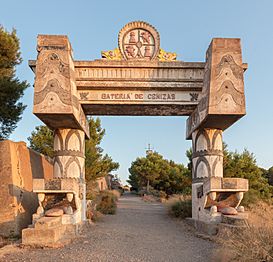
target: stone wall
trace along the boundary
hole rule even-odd
[[[42,155],[28,148],[24,142],[14,142],[7,140],[0,142],[0,182],[1,180],[0,189],[0,235],[5,236],[20,235],[22,229],[32,223],[32,214],[36,212],[38,205],[37,195],[32,192],[32,178],[42,178],[49,179],[53,178],[53,167],[50,159],[47,159]]]

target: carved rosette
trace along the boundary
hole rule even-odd
[[[73,178],[80,179],[84,180],[85,176],[85,158],[84,154],[85,150],[85,135],[83,131],[76,129],[56,129],[54,135],[54,170],[53,172],[54,178]]]
[[[204,178],[211,177],[223,177],[223,149],[222,134],[222,130],[216,129],[199,129],[194,132],[192,136],[192,146],[193,150],[192,161],[192,170],[193,182],[201,182]]]
[[[152,60],[157,59],[159,53],[160,43],[160,39],[159,34],[155,28],[149,24],[145,22],[139,21],[135,21],[137,22],[132,22],[127,24],[121,29],[119,33],[118,40],[119,47],[122,57],[126,60],[134,59],[145,60]]]

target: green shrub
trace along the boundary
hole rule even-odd
[[[259,201],[262,201],[268,203],[272,203],[271,197],[269,197],[269,195],[270,193],[267,194],[267,192],[261,192],[257,190],[250,188],[249,191],[248,191],[244,193],[244,197],[241,203],[241,205],[248,207],[249,207],[253,204],[255,204]]]
[[[96,210],[102,213],[103,214],[114,214],[116,213],[117,203],[116,205],[117,198],[114,194],[108,191],[102,191],[100,195],[100,200],[97,205]]]
[[[172,215],[176,217],[181,218],[191,217],[192,215],[192,204],[191,200],[180,200],[178,201],[173,203],[170,207],[170,211],[171,215]]]
[[[260,199],[260,197],[259,192],[255,191],[257,190],[249,189],[249,191],[245,192],[244,195],[242,202],[241,201],[240,205],[248,207],[252,204],[253,204],[257,203]]]

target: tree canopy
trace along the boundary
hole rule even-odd
[[[224,177],[236,177],[248,179],[249,183],[249,191],[245,195],[244,202],[254,202],[259,199],[270,199],[273,195],[273,187],[269,183],[268,179],[264,175],[263,169],[258,166],[256,162],[255,156],[246,149],[241,153],[228,151],[226,144],[224,150]]]
[[[102,129],[100,120],[99,118],[95,119],[92,118],[89,120],[90,138],[88,141],[87,139],[85,144],[86,150],[85,154],[86,158],[86,177],[87,181],[95,180],[96,178],[105,176],[111,172],[117,170],[119,167],[119,163],[113,161],[111,157],[107,154],[103,156],[103,149],[99,146],[105,134],[105,129]]]
[[[132,187],[138,190],[144,187],[150,186],[155,189],[163,191],[169,194],[186,192],[190,192],[191,186],[191,175],[188,169],[181,164],[177,164],[173,161],[168,160],[163,158],[163,156],[156,152],[153,152],[146,155],[146,157],[137,158],[135,161],[133,161],[129,170],[130,173],[129,178],[127,181]]]
[[[90,139],[86,140],[85,145],[85,156],[86,181],[92,181],[99,177],[103,177],[115,170],[119,169],[119,163],[113,161],[111,157],[107,154],[103,155],[103,149],[99,146],[105,134],[105,129],[102,129],[100,120],[98,117],[97,119],[89,118]],[[53,131],[46,126],[37,126],[28,139],[30,143],[30,147],[34,150],[50,157],[53,157],[53,141],[54,143]]]
[[[0,112],[0,141],[9,137],[9,136],[16,127],[26,106],[17,101],[23,96],[25,89],[30,85],[25,81],[20,81],[15,75],[15,66],[20,64],[22,61],[21,54],[19,50],[20,48],[19,40],[14,29],[13,29],[11,33],[7,32],[1,25],[0,28],[0,105],[1,103]]]
[[[129,170],[130,173],[128,182],[134,189],[138,190],[144,188],[147,184],[148,180],[153,189],[162,190],[168,194],[177,193],[186,193],[190,192],[191,185],[192,157],[192,149],[190,149],[185,152],[189,162],[186,168],[181,164],[177,164],[172,161],[166,160],[160,154],[156,153],[147,154],[146,157],[137,158],[135,161],[133,161]],[[269,199],[273,196],[273,189],[272,185],[273,175],[273,167],[268,170],[260,168],[257,164],[254,154],[245,149],[242,153],[229,151],[227,146],[224,142],[224,148],[223,152],[224,154],[223,165],[224,177],[234,177],[245,178],[249,180],[249,190],[245,195],[244,200],[244,204],[252,203],[260,199],[264,200]]]
[[[53,157],[53,146],[54,140],[53,131],[51,130],[46,126],[41,125],[34,128],[36,129],[32,132],[30,137],[28,137],[28,140],[30,144],[30,148],[40,153],[50,157]]]

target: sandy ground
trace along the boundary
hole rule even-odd
[[[67,261],[101,261],[105,262],[126,261],[136,262],[145,261],[145,262],[154,261],[158,262],[175,261],[179,262],[212,261],[211,255],[215,246],[212,242],[196,237],[192,228],[184,222],[175,220],[169,217],[165,207],[158,203],[149,203],[143,202],[140,198],[130,194],[121,197],[118,203],[117,215],[105,216],[102,222],[97,223],[95,226],[89,226],[82,236],[63,248],[53,249],[41,249],[21,248],[14,246],[7,246],[2,249],[2,257],[0,251],[0,261],[14,262],[29,261],[39,262],[46,261],[50,262]]]

